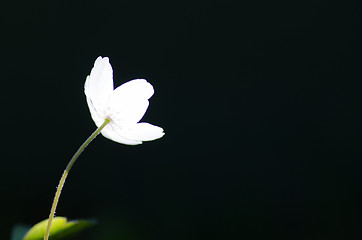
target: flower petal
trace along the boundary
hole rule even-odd
[[[147,109],[149,104],[148,99],[153,95],[154,91],[152,85],[143,79],[137,79],[125,83],[120,86],[113,91],[109,100],[106,111],[106,116],[110,117],[117,125],[121,126],[125,124],[134,124],[140,121],[144,115]]]
[[[104,120],[104,119],[96,110],[94,106],[92,101],[91,101],[90,97],[86,96],[86,98],[89,110],[90,110],[91,116],[97,127],[101,126],[103,124]]]
[[[116,125],[112,125],[112,123],[109,123],[101,132],[101,134],[105,137],[113,141],[124,144],[129,145],[135,145],[142,144],[142,141],[136,140],[128,139],[119,134],[120,133],[119,129],[117,129]]]
[[[138,98],[142,98],[147,99],[151,98],[154,93],[154,90],[152,85],[144,79],[135,79],[127,82],[121,85],[115,89],[120,95]]]
[[[125,129],[122,129],[124,133],[124,137],[131,139],[142,141],[150,141],[161,138],[164,134],[164,130],[160,127],[148,123],[142,122]]]
[[[112,93],[113,89],[113,71],[111,66],[107,57],[103,58],[100,55],[96,60],[90,74],[87,78],[85,84],[85,95],[89,98],[88,102],[92,102],[94,108],[98,113],[102,112],[107,100],[108,100],[108,96]]]

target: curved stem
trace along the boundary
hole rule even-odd
[[[54,216],[55,212],[64,183],[70,170],[77,159],[84,150],[91,142],[101,131],[110,121],[107,117],[103,124],[95,131],[92,134],[80,147],[69,162],[65,170],[64,171],[62,176],[59,182],[56,193],[54,198],[49,217],[47,226],[44,237],[44,240],[48,240],[50,233],[51,226]]]

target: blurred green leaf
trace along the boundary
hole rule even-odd
[[[77,220],[67,221],[67,217],[55,217],[53,220],[51,229],[50,233],[50,237],[52,240],[63,239],[67,237],[71,236],[83,230],[95,225],[97,223],[93,220]],[[22,240],[43,240],[45,232],[48,220],[48,218],[38,223],[31,228],[26,234]],[[18,240],[17,238],[13,240]]]
[[[20,224],[16,224],[12,229],[11,236],[10,240],[23,240],[23,238],[27,232],[30,228],[30,226]]]

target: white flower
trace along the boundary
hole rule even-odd
[[[101,132],[103,136],[117,142],[130,145],[135,145],[140,144],[144,141],[151,141],[162,137],[164,133],[162,128],[143,122],[138,123],[144,115],[149,105],[148,99],[154,94],[153,86],[144,79],[138,79],[132,80],[121,85],[115,89],[113,87],[113,71],[111,66],[107,57],[98,57],[95,62],[90,74],[87,78],[84,87],[88,105],[92,117],[97,127],[101,126],[107,118],[110,121]]]

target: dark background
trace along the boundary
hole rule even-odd
[[[70,218],[97,218],[100,224],[81,235],[78,239],[287,239],[355,239],[361,235],[362,213],[362,142],[361,5],[330,1],[117,1],[45,1],[13,1],[1,6],[1,63],[0,87],[2,140],[1,149],[1,173],[0,228],[1,239],[8,239],[13,225],[17,223],[34,224],[47,218],[58,181],[69,159],[95,128],[87,107],[83,90],[84,82],[98,56],[108,56],[113,67],[115,86],[135,78],[145,78],[154,85],[155,92],[143,121],[164,127],[166,134],[162,139],[136,146],[121,145],[99,136],[81,156],[67,179],[56,214]]]

